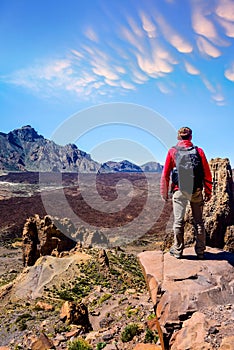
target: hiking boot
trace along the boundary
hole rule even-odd
[[[169,251],[171,256],[175,257],[177,259],[181,259],[182,258],[182,254],[177,253],[174,248],[175,247],[171,247],[170,251]]]
[[[204,260],[205,257],[204,254],[198,254],[197,257],[198,260]]]

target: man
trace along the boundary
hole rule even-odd
[[[188,127],[183,127],[178,130],[178,142],[176,146],[169,149],[166,159],[161,179],[161,184],[160,188],[162,200],[168,201],[168,192],[170,180],[170,176],[172,172],[171,192],[173,193],[172,201],[173,205],[174,222],[173,226],[174,236],[174,243],[170,250],[170,254],[179,259],[183,256],[184,242],[184,227],[185,223],[184,218],[186,207],[189,201],[191,206],[195,230],[196,231],[195,236],[196,241],[195,245],[195,249],[198,259],[204,259],[204,254],[206,246],[206,239],[203,218],[203,204],[204,204],[202,191],[204,187],[204,201],[209,201],[211,197],[212,187],[212,176],[204,151],[200,148],[193,146],[192,139],[192,130]],[[186,176],[193,180],[187,180],[193,182],[190,186],[190,190],[184,190],[185,175],[181,181],[183,173],[178,171],[178,159],[182,159],[181,153],[185,154],[189,152],[192,154],[189,159],[195,158],[195,162],[200,163],[200,169],[195,177]]]

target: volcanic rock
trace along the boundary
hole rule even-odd
[[[212,175],[213,187],[211,200],[205,204],[203,214],[206,232],[207,232],[207,245],[214,247],[223,249],[232,252],[234,245],[234,239],[233,230],[230,226],[234,224],[234,214],[233,207],[234,209],[233,194],[233,185],[232,170],[228,159],[214,158],[209,163]],[[185,232],[185,240],[186,244],[190,244],[194,242],[194,228],[192,224],[192,218],[191,209],[189,206],[185,216],[186,223]]]
[[[60,319],[68,324],[74,324],[83,326],[86,331],[91,329],[92,328],[89,321],[88,312],[88,308],[82,303],[78,303],[66,301],[62,306],[60,314]]]
[[[75,229],[72,223],[69,219],[64,219],[52,218],[48,215],[41,219],[37,214],[27,220],[24,226],[22,237],[23,241],[23,258],[24,266],[32,266],[40,256],[51,255],[65,251],[68,251],[75,247],[76,243],[72,238],[70,238],[73,233],[74,235]]]
[[[185,248],[183,259],[176,259],[168,253],[164,254],[158,251],[147,251],[139,254],[138,256],[144,272],[153,303],[156,309],[156,313],[163,331],[166,343],[178,341],[173,349],[185,350],[188,343],[194,336],[197,330],[192,321],[184,322],[194,315],[195,320],[199,319],[199,323],[202,325],[201,331],[197,336],[194,346],[190,344],[189,350],[201,349],[197,343],[205,342],[206,338],[208,337],[210,328],[215,325],[219,324],[219,339],[215,340],[220,344],[223,339],[232,334],[234,322],[234,296],[233,292],[234,284],[234,255],[224,251],[213,248],[207,248],[206,256],[205,260],[197,260],[195,253],[193,248]],[[215,321],[206,322],[207,318]],[[225,307],[230,304],[230,309]],[[210,342],[212,345],[212,338]],[[206,349],[213,349],[208,347]],[[202,315],[198,314],[199,311]]]

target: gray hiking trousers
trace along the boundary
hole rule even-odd
[[[173,249],[176,255],[181,256],[183,252],[184,246],[184,227],[185,223],[184,218],[187,205],[190,202],[193,217],[193,221],[195,229],[195,241],[196,239],[195,247],[195,251],[198,256],[203,256],[206,246],[206,237],[203,218],[203,198],[201,189],[197,189],[192,195],[189,199],[179,190],[175,191],[172,198],[173,202],[174,224],[173,223],[174,238],[174,242]]]

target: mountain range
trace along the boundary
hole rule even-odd
[[[27,125],[7,133],[0,132],[0,171],[13,171],[58,172],[108,172],[139,172],[143,171],[148,172],[161,172],[163,167],[158,162],[150,162],[140,166],[134,164],[127,160],[125,160],[118,162],[109,161],[103,164],[101,164],[93,160],[89,154],[81,150],[74,144],[68,144],[64,146],[58,145],[53,141],[45,138],[37,133],[34,128],[29,125]]]

